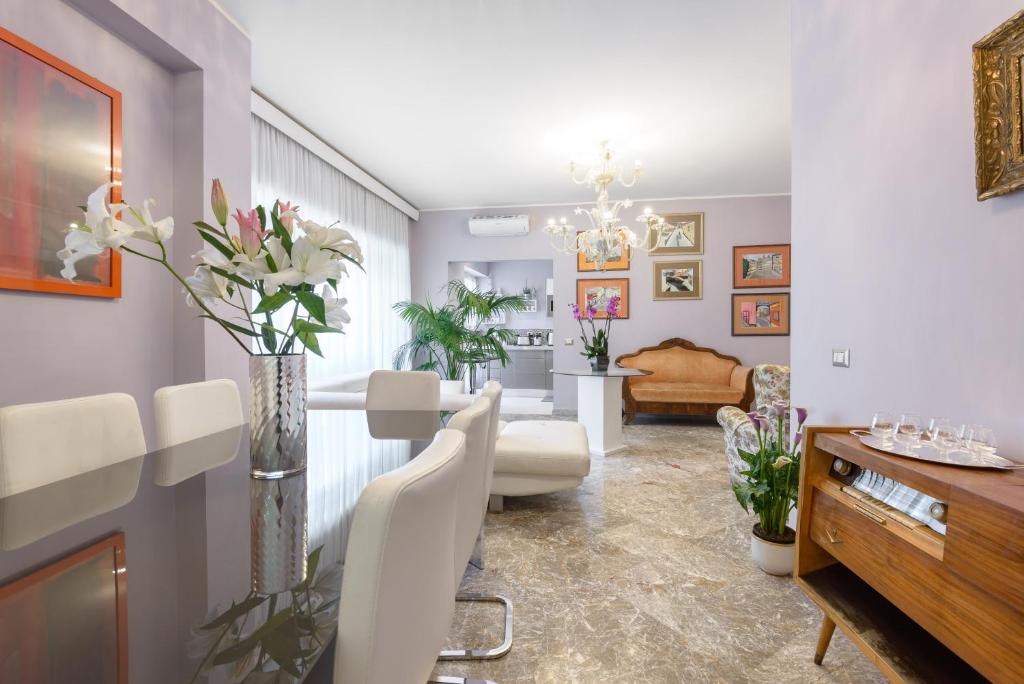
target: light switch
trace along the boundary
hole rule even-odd
[[[832,349],[832,365],[836,367],[842,367],[846,368],[850,367],[850,349]]]
[[[564,338],[564,345],[567,346],[572,346],[574,343],[574,338],[570,337],[566,337],[568,338]]]

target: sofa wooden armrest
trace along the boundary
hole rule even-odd
[[[631,423],[636,413],[702,416],[714,416],[722,406],[736,406],[746,411],[753,400],[754,394],[751,368],[742,365],[739,359],[706,347],[699,347],[688,340],[673,338],[651,347],[645,347],[617,358],[616,366],[628,368],[640,368],[653,371],[653,375],[626,378],[622,385],[626,424]]]

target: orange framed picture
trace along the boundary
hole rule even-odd
[[[761,245],[733,246],[733,285],[734,289],[752,288],[791,287],[791,244],[775,244],[773,245]]]
[[[620,243],[617,247],[614,247],[602,271],[630,270],[630,247],[626,244]],[[587,259],[586,255],[582,252],[577,254],[577,272],[591,272],[599,270],[596,263]],[[578,236],[582,231],[577,233]]]
[[[732,336],[788,336],[790,332],[790,294],[785,292],[770,292],[768,293],[741,293],[732,295]]]
[[[594,319],[603,319],[608,317],[605,309],[610,298],[614,296],[620,297],[618,318],[624,319],[629,318],[629,278],[614,278],[612,279],[577,279],[577,305],[581,312],[585,313],[587,306],[594,306],[597,310]]]
[[[110,202],[121,201],[120,177],[122,128],[121,93],[34,45],[0,28],[0,83],[5,84],[0,95],[0,288],[111,298],[121,297],[121,255],[109,250],[78,262],[75,283],[61,277],[63,264],[57,256],[69,227],[83,219],[80,208],[88,195],[105,182],[114,182]]]
[[[119,532],[8,584],[0,587],[0,625],[11,627],[0,630],[0,651],[10,663],[17,663],[19,681],[76,681],[106,684],[128,684],[127,581],[124,533]]]

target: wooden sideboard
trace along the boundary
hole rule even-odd
[[[837,625],[892,682],[1024,682],[1024,471],[1000,471],[957,468],[889,455],[863,446],[847,427],[807,428],[801,475],[795,581],[825,613],[814,660],[820,664]],[[901,524],[882,506],[843,490],[842,478],[832,469],[836,458],[897,481],[947,504],[946,535],[926,527]]]

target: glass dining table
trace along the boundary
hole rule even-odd
[[[307,471],[276,480],[251,478],[247,427],[243,425],[0,499],[0,682],[164,682],[221,681],[302,682],[332,641],[337,622],[344,547],[357,495],[372,478],[403,464],[424,442],[369,438],[366,427],[395,420],[390,412],[323,412],[321,420],[343,434],[362,429],[364,449],[335,449],[344,439],[311,423]],[[406,412],[420,422],[439,424],[437,412]],[[408,426],[410,415],[399,419]]]

